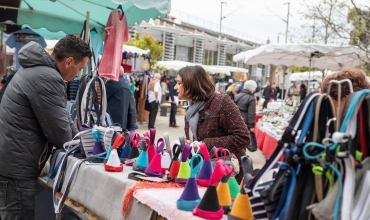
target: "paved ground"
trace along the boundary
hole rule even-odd
[[[179,126],[178,128],[169,127],[169,111],[167,111],[167,117],[161,116],[159,111],[156,119],[155,126],[157,130],[156,134],[156,138],[163,137],[159,135],[161,135],[166,132],[168,132],[169,133],[170,141],[172,141],[177,139],[182,136],[185,136],[184,129],[184,123],[185,125],[184,119],[185,115],[181,114],[183,115],[177,114],[176,117],[176,121]],[[264,165],[266,161],[265,157],[259,149],[253,153],[246,150],[248,155],[252,158],[254,166],[254,169],[259,168],[260,168]],[[143,122],[143,124],[138,123],[139,127],[137,131],[138,133],[142,134],[147,131],[148,131],[148,126],[146,122]]]

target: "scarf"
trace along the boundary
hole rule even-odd
[[[198,112],[202,110],[204,107],[206,103],[205,101],[197,101],[199,102],[191,103],[187,111],[186,112],[186,120],[189,122],[190,128],[192,132],[195,139],[196,141],[197,139],[197,128],[199,116]]]

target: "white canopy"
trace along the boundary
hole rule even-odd
[[[289,80],[290,81],[308,81],[309,79],[309,72],[297,72],[299,73],[294,73],[290,75]],[[310,80],[313,80],[322,81],[322,72],[320,71],[313,71],[310,76]]]
[[[123,45],[123,53],[124,51],[134,53],[136,53],[141,55],[146,54],[147,54],[151,51],[148,49],[146,50],[135,47],[136,46]]]
[[[219,73],[227,75],[231,75],[229,70],[215,66],[210,66],[199,64],[182,61],[179,61],[175,60],[173,61],[159,61],[158,60],[157,65],[166,68],[164,69],[172,70],[170,69],[177,71],[184,67],[189,66],[193,66],[197,65],[201,66],[208,72],[212,74]]]
[[[321,69],[341,70],[347,67],[353,67],[365,62],[370,62],[366,55],[366,53],[356,47],[348,45],[329,45],[307,44],[267,44],[269,45],[264,45],[255,49],[240,53],[233,57],[233,62],[243,62],[250,65],[261,64],[267,65],[271,64],[275,65],[298,66],[309,66],[311,61],[311,67],[315,67]]]
[[[320,82],[322,81],[323,73],[320,71],[312,71],[311,73],[307,71],[308,72],[302,72],[292,73],[289,78],[289,81],[302,81],[315,80]],[[328,70],[327,70],[324,75],[329,75],[335,72]],[[310,77],[309,75],[310,73]]]
[[[233,72],[237,72],[248,73],[249,71],[248,69],[236,67],[228,66],[214,66],[212,67],[217,67],[228,70],[228,71]]]

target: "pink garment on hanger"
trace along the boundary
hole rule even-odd
[[[106,25],[105,31],[106,35],[104,39],[104,49],[102,57],[99,66],[98,71],[100,76],[104,77],[118,81],[121,62],[122,60],[122,50],[123,42],[127,42],[129,38],[127,21],[124,15],[119,13],[117,9],[111,12]]]

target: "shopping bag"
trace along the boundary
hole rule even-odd
[[[253,152],[257,150],[257,142],[256,137],[254,132],[250,132],[250,145],[246,148],[251,152]]]

